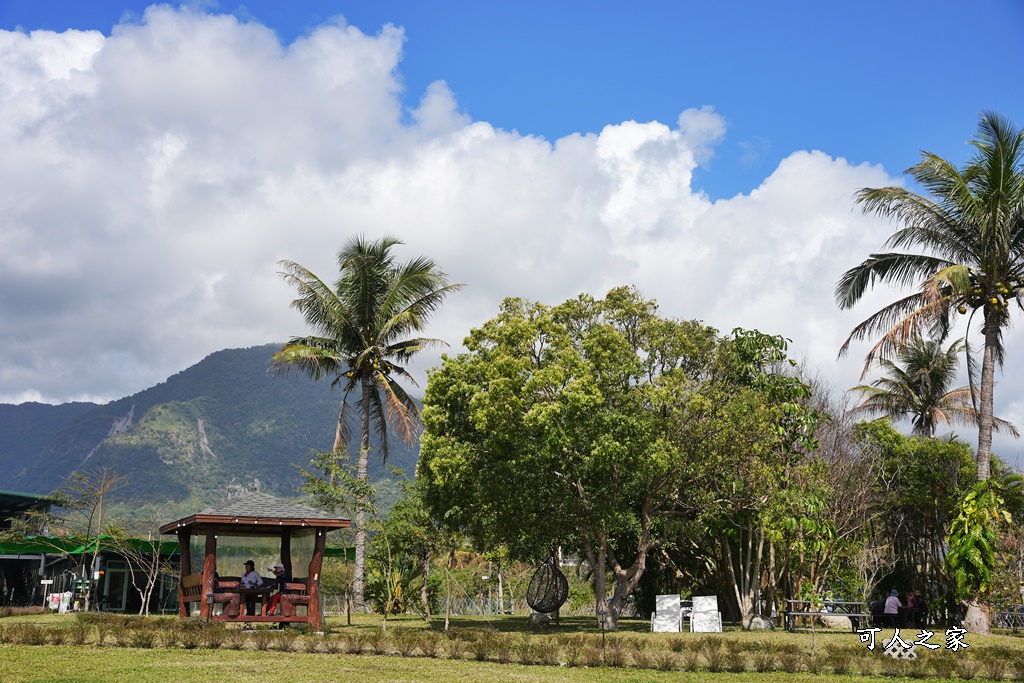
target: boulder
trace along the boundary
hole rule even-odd
[[[755,615],[745,624],[746,629],[751,631],[774,630],[774,623],[769,619],[763,616]]]
[[[824,625],[828,628],[847,630],[852,630],[852,624],[848,616],[833,614],[826,612],[822,612],[821,619]]]
[[[546,614],[532,612],[528,617],[528,627],[532,629],[538,629],[546,627],[551,623],[551,617]]]

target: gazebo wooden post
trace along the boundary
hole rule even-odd
[[[179,616],[183,618],[187,617],[189,608],[188,604],[184,599],[183,591],[180,584],[180,580],[191,574],[191,566],[190,543],[191,534],[187,531],[183,530],[178,530],[177,535],[179,545],[180,561],[179,600]]]
[[[316,528],[316,535],[313,552],[308,569],[308,586],[309,604],[307,608],[307,623],[310,628],[315,627],[317,631],[322,631],[319,591],[320,575],[323,555],[325,551],[327,528]]]
[[[202,582],[203,587],[202,592],[203,598],[200,602],[200,615],[204,618],[210,618],[212,607],[206,600],[206,596],[214,593],[214,584],[216,568],[216,530],[212,524],[207,529],[205,543],[205,555]]]
[[[285,529],[282,533],[280,547],[280,560],[289,576],[292,576],[291,542],[291,537],[292,531],[289,529]]]

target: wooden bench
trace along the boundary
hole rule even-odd
[[[281,610],[281,617],[292,618],[296,616],[296,607],[301,605],[308,607],[310,600],[308,593],[307,579],[299,579],[285,584],[285,593],[281,595],[279,602]]]
[[[204,599],[202,592],[202,574],[192,574],[181,578],[179,585],[179,599],[181,616],[189,616],[190,607],[189,603],[201,603]]]

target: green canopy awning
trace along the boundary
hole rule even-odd
[[[339,548],[333,547],[326,547],[324,551],[325,557],[342,558],[347,559],[351,561],[355,561],[355,547],[343,547]]]
[[[65,554],[74,555],[96,551],[96,538],[40,536],[31,536],[24,539],[0,542],[0,555],[18,555]],[[155,541],[139,538],[130,538],[122,540],[137,550],[148,552],[158,549],[161,554],[168,555],[179,552],[179,544],[175,541]],[[99,540],[99,550],[104,551],[115,551],[108,536],[101,536]]]

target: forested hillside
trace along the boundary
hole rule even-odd
[[[301,375],[281,377],[268,373],[269,359],[278,346],[267,346],[219,351],[190,368],[149,389],[105,405],[77,403],[51,407],[38,404],[0,405],[0,489],[44,494],[62,485],[67,475],[108,467],[127,477],[127,486],[119,494],[120,498],[144,501],[171,509],[221,501],[232,487],[256,488],[285,497],[296,497],[301,479],[294,465],[308,465],[312,450],[328,450],[333,443],[341,392],[331,390],[329,382],[313,382]],[[389,463],[411,471],[419,449],[406,447],[394,438]],[[384,470],[378,457],[371,456],[371,477],[379,479]]]

